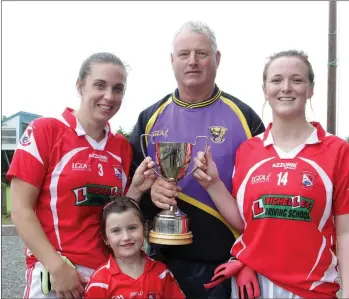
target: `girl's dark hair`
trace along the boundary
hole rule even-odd
[[[105,205],[101,214],[101,219],[100,223],[101,235],[104,241],[105,239],[106,241],[106,221],[109,215],[114,213],[118,213],[119,214],[127,211],[132,210],[139,219],[145,229],[145,221],[143,216],[137,203],[132,199],[128,197],[124,196],[117,198],[111,202]]]
[[[305,52],[297,50],[285,50],[287,51],[283,51],[276,53],[269,57],[268,61],[265,65],[263,72],[263,87],[265,86],[267,75],[268,70],[271,63],[276,59],[282,57],[296,57],[303,61],[307,66],[308,68],[308,78],[311,85],[312,86],[314,86],[314,72],[311,64],[308,59],[308,55]]]

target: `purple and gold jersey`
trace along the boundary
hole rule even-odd
[[[188,142],[193,144],[192,157],[188,172],[193,169],[193,159],[199,151],[204,151],[206,143],[211,146],[212,154],[221,178],[228,190],[232,190],[232,173],[234,168],[235,154],[240,144],[252,136],[264,131],[264,127],[261,120],[251,108],[237,99],[223,92],[216,87],[214,93],[211,98],[199,103],[191,104],[181,101],[177,90],[141,113],[131,139],[134,152],[133,168],[140,164],[143,158],[140,147],[140,134],[149,133],[153,142]],[[238,235],[220,214],[205,189],[200,186],[191,174],[177,183],[183,189],[179,195],[178,206],[190,218],[190,228],[194,236],[193,243],[185,246],[164,246],[161,251],[169,258],[189,260],[212,261],[223,261],[229,258],[229,251]],[[144,140],[148,155],[155,161],[155,146],[149,138]],[[207,138],[196,138],[199,136],[206,136]],[[145,203],[150,201],[144,198]]]

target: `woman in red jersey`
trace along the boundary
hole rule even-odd
[[[26,258],[27,266],[25,298],[80,298],[84,288],[84,284],[92,273],[108,256],[99,233],[99,216],[103,206],[124,193],[138,202],[143,192],[150,188],[155,177],[150,168],[154,166],[150,158],[145,159],[138,169],[130,185],[128,181],[129,170],[132,156],[131,147],[126,138],[119,134],[111,134],[108,122],[119,110],[125,93],[127,72],[122,60],[110,53],[96,53],[85,60],[81,67],[76,86],[81,98],[81,103],[78,110],[67,108],[59,118],[51,118],[45,117],[37,119],[30,124],[23,135],[14,156],[7,176],[11,183],[12,218],[18,232],[26,246]]]
[[[262,298],[335,298],[340,285],[336,282],[338,263],[341,276],[343,298],[349,298],[349,203],[349,144],[343,140],[326,132],[318,122],[307,122],[305,111],[307,101],[312,97],[314,86],[314,72],[306,54],[300,51],[291,50],[278,53],[271,57],[265,67],[263,74],[263,89],[265,98],[269,103],[272,109],[273,120],[265,132],[243,143],[237,151],[235,169],[233,177],[233,191],[231,196],[220,180],[209,149],[205,155],[202,151],[194,161],[199,168],[194,174],[199,183],[206,188],[221,214],[234,227],[243,228],[243,234],[233,245],[231,253],[240,262],[257,272]],[[233,278],[232,289],[232,297],[236,298],[237,290]]]
[[[163,263],[151,259],[141,250],[146,233],[145,223],[138,204],[130,198],[121,196],[120,200],[112,202],[106,205],[103,211],[101,223],[101,234],[107,247],[111,253],[109,259],[97,269],[90,279],[85,291],[84,299],[104,298],[108,299],[117,298],[123,298],[146,299],[150,298],[163,299],[180,299],[185,297],[178,284],[171,273]]]

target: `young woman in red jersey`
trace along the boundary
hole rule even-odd
[[[292,50],[278,53],[271,57],[265,67],[263,74],[263,89],[265,98],[272,108],[273,121],[264,133],[243,143],[237,151],[232,195],[228,192],[219,178],[216,167],[209,149],[206,154],[201,151],[195,159],[195,164],[199,167],[194,174],[195,178],[209,193],[222,215],[232,226],[243,230],[243,234],[237,239],[232,248],[231,253],[241,263],[246,265],[257,273],[262,298],[335,298],[340,285],[336,282],[338,265],[341,277],[343,298],[349,298],[349,144],[337,137],[325,132],[318,122],[307,122],[305,110],[307,100],[312,97],[314,86],[314,73],[308,58],[303,52]],[[221,275],[224,279],[239,272],[239,268],[225,264]],[[232,288],[232,298],[238,297],[234,278]]]
[[[138,201],[143,192],[150,188],[155,177],[150,168],[154,166],[150,158],[145,159],[136,172],[130,185],[128,179],[132,154],[131,147],[126,138],[119,134],[111,134],[108,122],[119,110],[125,93],[127,72],[122,60],[110,53],[95,53],[85,60],[81,67],[76,84],[77,89],[81,97],[81,103],[78,110],[67,108],[60,118],[39,118],[29,125],[22,137],[14,156],[7,176],[11,183],[12,219],[20,236],[26,245],[27,279],[24,298],[80,298],[87,280],[92,273],[108,256],[99,233],[99,221],[100,213],[104,205],[121,194],[126,194]]]
[[[108,248],[111,254],[108,261],[99,267],[91,277],[85,291],[84,298],[125,298],[146,299],[150,298],[161,299],[179,299],[185,297],[178,284],[171,273],[163,263],[151,259],[142,251],[142,247],[146,233],[145,223],[138,204],[130,198],[126,197],[121,197],[120,199],[106,205],[103,211],[101,219],[101,233]]]

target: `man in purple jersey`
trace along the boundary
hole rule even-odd
[[[263,132],[265,127],[257,114],[247,105],[238,99],[220,90],[215,83],[216,73],[222,55],[217,49],[216,39],[212,30],[206,25],[200,22],[188,22],[183,25],[175,36],[171,56],[171,61],[178,87],[175,91],[141,112],[131,137],[131,143],[134,155],[131,170],[136,168],[144,158],[141,151],[140,136],[145,133],[151,134],[154,141],[183,142],[194,143],[197,136],[208,136],[209,144],[221,178],[228,190],[232,190],[232,173],[234,168],[235,156],[236,151],[240,144],[249,138]],[[230,299],[230,281],[228,280],[208,291],[202,286],[212,278],[214,269],[219,265],[225,262],[230,256],[229,252],[235,240],[239,234],[225,220],[220,214],[206,191],[197,182],[192,176],[189,176],[178,182],[181,192],[162,178],[158,178],[152,188],[151,193],[144,196],[140,205],[147,219],[151,220],[160,209],[168,209],[170,205],[177,205],[190,218],[190,228],[194,236],[193,243],[189,245],[177,246],[152,245],[155,250],[155,259],[160,259],[165,262],[176,278],[187,298]],[[149,144],[147,148],[147,154],[155,160],[153,144]],[[204,142],[193,148],[193,155],[204,147]]]

